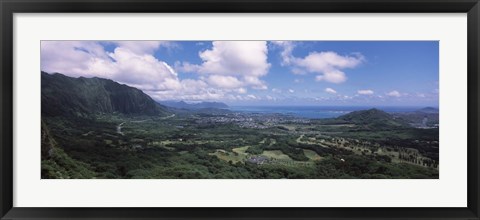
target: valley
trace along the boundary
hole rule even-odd
[[[148,116],[127,116],[120,114],[108,114],[87,118],[73,120],[63,117],[44,118],[45,126],[49,128],[55,140],[63,150],[75,160],[88,164],[95,175],[91,178],[257,178],[425,178],[438,178],[438,136],[438,129],[421,129],[426,134],[418,134],[417,128],[385,129],[367,129],[355,124],[337,124],[328,120],[310,120],[276,116],[271,118],[255,115],[231,113],[233,114],[198,115],[162,117]],[[45,177],[51,179],[54,175]],[[425,137],[432,135],[431,139]],[[249,122],[247,127],[245,121]]]
[[[48,75],[42,73],[42,178],[49,179],[69,178],[74,179],[346,179],[355,178],[378,179],[394,178],[401,179],[435,179],[439,177],[439,147],[438,112],[389,113],[373,108],[350,112],[334,118],[314,119],[276,113],[257,113],[232,111],[214,106],[225,107],[215,102],[191,107],[182,103],[182,108],[168,107],[154,102],[151,98],[134,88],[101,79],[70,78],[59,75]],[[68,81],[69,91],[91,91],[73,94],[58,93],[58,87],[63,88]],[[101,92],[91,92],[92,85]],[[118,98],[117,93],[130,98]]]

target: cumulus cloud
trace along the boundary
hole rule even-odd
[[[276,88],[268,89],[268,85],[261,78],[267,75],[271,65],[268,61],[268,52],[267,43],[263,41],[219,41],[205,44],[198,53],[201,62],[195,64],[178,61],[173,67],[160,56],[154,55],[160,48],[177,48],[175,43],[160,41],[122,41],[106,42],[84,41],[41,41],[41,70],[52,73],[56,72],[75,77],[99,77],[106,78],[138,88],[142,90],[156,100],[168,100],[177,99],[193,101],[214,100],[273,100],[280,99],[288,93],[295,93],[293,89],[284,88],[280,89]],[[282,65],[288,66],[297,74],[305,74],[312,73],[316,74],[316,80],[337,83],[343,82],[347,79],[344,69],[354,68],[363,62],[363,57],[359,54],[344,56],[331,52],[313,52],[303,57],[296,57],[291,54],[295,45],[288,41],[273,43],[282,49]],[[191,73],[186,80],[177,73]],[[259,89],[267,90],[257,94],[248,92]],[[327,87],[326,92],[335,94],[335,90]],[[104,45],[114,46],[107,50]],[[303,82],[300,79],[293,82]]]
[[[225,91],[218,89],[214,89],[210,87],[207,83],[201,80],[187,79],[179,81],[180,88],[167,90],[145,91],[153,98],[157,100],[188,100],[192,101],[213,100],[217,100],[224,99],[227,95]]]
[[[363,55],[359,53],[353,53],[349,55],[342,56],[335,52],[331,51],[325,51],[319,52],[315,51],[302,58],[300,57],[295,57],[292,53],[295,46],[294,42],[284,41],[274,41],[273,44],[284,48],[280,54],[282,58],[282,65],[287,66],[291,66],[292,73],[297,74],[313,73],[318,74],[315,79],[318,81],[324,81],[332,83],[341,83],[347,81],[347,76],[342,70],[356,67],[365,61],[365,59]]]
[[[276,88],[272,88],[271,92],[272,91],[274,93],[281,93],[282,91],[281,90]]]
[[[42,41],[41,46],[41,70],[48,72],[59,72],[70,76],[77,77],[81,76],[88,77],[96,76],[115,80],[116,81],[138,87],[145,90],[160,90],[178,88],[178,80],[176,72],[166,63],[148,54],[141,54],[141,50],[154,50],[160,44],[145,44],[137,48],[134,53],[131,48],[118,45],[113,52],[107,52],[100,43],[91,41]]]
[[[337,91],[331,88],[327,88],[326,87],[325,92],[332,94],[336,94],[337,92]]]
[[[255,89],[267,89],[266,83],[259,78],[266,75],[271,65],[267,60],[268,54],[267,43],[264,41],[214,41],[212,44],[212,48],[199,52],[199,56],[202,60],[202,64],[192,64],[187,62],[177,63],[176,70],[184,72],[192,72],[204,75],[216,75],[218,79],[224,79],[228,85],[222,86],[219,84],[212,84],[219,87],[233,87],[234,84],[237,87],[249,86]],[[222,76],[222,78],[217,76]]]
[[[100,66],[97,64],[106,63],[103,65],[110,65],[114,62],[110,61],[110,57],[105,51],[102,45],[95,42],[85,41],[41,41],[41,70],[49,72],[58,72],[68,74],[72,76],[79,76],[83,75],[88,76],[96,76],[99,72],[103,76],[109,76],[110,73],[106,73],[100,70],[96,70],[93,72],[88,72],[95,66]]]
[[[330,72],[324,72],[324,74],[322,75],[317,75],[315,79],[317,81],[325,81],[333,83],[341,83],[346,81],[347,79],[346,74],[340,71],[332,71]]]
[[[237,93],[243,94],[247,93],[247,89],[243,88],[239,88],[238,90],[237,88]]]
[[[272,100],[275,101],[278,99],[269,95],[268,94],[265,98],[268,100]]]
[[[396,97],[401,97],[401,93],[396,90],[392,90],[394,91],[391,91],[386,94],[387,96]]]
[[[293,42],[289,41],[272,41],[271,43],[274,45],[282,47],[283,49],[280,54],[282,58],[282,62],[281,65],[290,65],[293,57],[292,54],[293,48],[294,50],[294,46]]]
[[[189,73],[193,73],[198,71],[198,65],[192,64],[187,62],[183,62],[177,61],[174,63],[174,67],[176,71],[180,72]]]
[[[173,68],[164,61],[156,58],[152,54],[156,50],[163,45],[168,45],[168,43],[153,41],[131,41],[109,42],[79,41],[41,41],[41,70],[52,73],[56,72],[75,77],[97,77],[106,78],[138,88],[142,90],[149,95],[158,100],[175,99],[198,100],[205,100],[220,99],[224,97],[226,92],[219,89],[213,89],[203,80],[188,79],[180,80]],[[102,43],[109,44],[114,44],[115,48],[110,52],[105,50]]]
[[[138,54],[152,54],[156,50],[162,46],[168,48],[176,47],[176,44],[170,41],[116,41],[112,43],[116,43],[119,47],[130,50],[132,52]]]
[[[220,88],[227,88],[231,89],[240,87],[244,84],[235,77],[231,76],[213,75],[212,75],[208,77],[208,81],[210,84]]]
[[[374,91],[368,89],[366,90],[359,90],[356,92],[360,95],[370,95],[374,94]]]

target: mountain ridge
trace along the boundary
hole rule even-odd
[[[168,115],[167,108],[157,103],[149,96],[139,89],[122,84],[109,79],[105,79],[97,77],[89,78],[82,77],[76,78],[71,77],[58,73],[51,74],[41,71],[41,93],[42,115],[51,116],[71,115],[82,116],[98,113],[112,113],[117,112],[125,114],[160,115]]]

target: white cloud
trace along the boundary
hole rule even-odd
[[[293,42],[289,41],[271,41],[272,44],[282,47],[283,49],[281,53],[282,61],[281,65],[288,65],[290,64],[293,57],[291,55],[293,50],[295,46],[294,46]]]
[[[361,95],[370,95],[374,94],[374,91],[368,89],[366,90],[358,90],[357,93]]]
[[[193,64],[186,62],[175,61],[174,66],[175,70],[179,72],[190,73],[197,72],[199,68],[198,65]]]
[[[168,48],[175,47],[175,44],[169,41],[115,41],[114,43],[120,47],[126,49],[127,49],[134,53],[139,54],[152,54],[156,50],[162,46]]]
[[[272,88],[272,90],[271,91],[275,93],[281,93],[282,91],[281,90],[276,88]]]
[[[326,92],[331,94],[335,94],[338,92],[333,89],[331,88],[326,88],[325,91]]]
[[[394,91],[389,92],[386,94],[387,96],[396,97],[401,97],[401,93],[396,90],[392,90]]]
[[[306,70],[300,68],[292,67],[291,70],[292,73],[298,75],[303,75],[307,74]]]
[[[292,93],[296,92],[292,89],[289,89],[287,90],[291,93]]]
[[[297,83],[302,83],[303,81],[303,79],[294,79],[294,82]]]
[[[235,78],[240,82],[235,85],[238,87],[245,86],[249,86],[255,89],[267,89],[266,83],[259,78],[267,74],[271,64],[267,62],[268,54],[267,43],[264,41],[214,41],[212,44],[212,48],[199,52],[199,56],[202,60],[202,63],[198,65],[185,62],[175,66],[178,71],[199,73],[205,75],[221,75]]]
[[[146,89],[151,90],[160,89],[160,90],[169,88],[169,84],[173,84],[172,80],[178,81],[177,74],[167,63],[157,59],[151,55],[145,54],[139,55],[118,46],[113,52],[107,54],[116,61],[114,62],[103,60],[98,60],[86,70],[90,73],[95,73],[100,74],[103,72],[112,74],[111,78],[117,81],[130,84],[143,85],[140,89]]]
[[[166,63],[148,54],[139,54],[128,48],[124,48],[120,46],[116,47],[113,52],[109,52],[105,51],[102,45],[97,42],[89,41],[42,41],[41,46],[41,70],[48,72],[57,72],[74,77],[84,76],[85,77],[93,77],[95,76],[110,79],[136,87],[143,90],[161,90],[165,89],[178,88],[178,80],[176,72]]]
[[[291,54],[295,46],[293,42],[279,41],[281,42],[271,42],[275,45],[281,46],[283,49],[281,53],[282,61],[282,65],[287,65],[292,67],[292,73],[297,74],[313,73],[318,74],[315,79],[318,81],[324,81],[334,83],[341,83],[346,81],[347,77],[341,69],[354,68],[365,61],[365,59],[363,55],[359,53],[353,53],[350,55],[343,56],[331,51],[325,51],[319,52],[315,51],[302,58],[296,57]]]
[[[87,41],[41,41],[41,70],[49,72],[56,72],[68,74],[74,76],[95,76],[99,72],[103,76],[108,76],[109,74],[102,71],[97,71],[93,73],[87,71],[97,64],[103,61],[107,64],[111,64],[108,54],[104,51],[103,46],[95,42]]]
[[[227,88],[231,89],[240,87],[244,84],[241,82],[236,78],[231,76],[214,75],[210,75],[208,78],[207,82],[210,84],[220,88]]]
[[[295,58],[295,63],[299,66],[306,68],[310,72],[329,72],[335,70],[347,68],[354,68],[362,62],[364,58],[360,55],[346,56],[342,56],[336,53],[337,52],[328,51],[326,52],[312,52],[303,59],[299,58]]]
[[[243,88],[239,88],[238,90],[237,88],[237,92],[241,94],[243,94],[247,93],[247,89]]]
[[[176,72],[165,62],[150,54],[163,43],[151,42],[137,42],[140,44],[135,46],[134,42],[109,42],[117,47],[111,52],[106,51],[99,42],[89,41],[42,41],[41,46],[41,70],[51,73],[56,72],[64,74],[73,77],[97,77],[106,78],[138,88],[142,90],[156,100],[183,99],[184,100],[217,100],[223,98],[231,90],[227,89],[224,90],[212,88],[203,80],[188,79],[182,80],[179,79]],[[215,77],[211,80],[215,81]]]
[[[337,70],[334,71],[326,72],[325,71],[323,75],[317,75],[315,79],[317,81],[325,81],[333,83],[341,83],[346,81],[347,79],[346,75],[342,72]]]
[[[97,77],[106,78],[138,88],[158,100],[176,99],[191,100],[204,100],[237,99],[238,97],[232,94],[247,94],[247,87],[255,89],[268,89],[267,84],[260,79],[267,74],[270,66],[267,60],[267,47],[265,41],[227,41],[213,42],[211,48],[198,53],[203,62],[199,65],[177,62],[174,69],[159,57],[153,56],[154,52],[162,47],[170,49],[179,47],[175,43],[162,41],[124,41],[106,42],[84,41],[42,41],[41,48],[41,70],[48,72],[57,72],[74,77]],[[180,80],[176,71],[199,73],[198,79],[188,79]],[[106,51],[103,45],[114,45],[113,51]]]
[[[277,99],[276,98],[269,95],[267,95],[266,98],[267,100],[271,100],[276,101]]]
[[[225,98],[227,95],[224,90],[211,88],[207,83],[201,80],[187,79],[180,81],[181,88],[169,90],[147,91],[147,93],[155,99],[160,100],[188,100],[192,101],[213,100],[219,100]]]
[[[243,84],[247,85],[251,85],[251,87],[255,89],[264,90],[268,89],[267,85],[262,81],[258,78],[254,76],[244,76],[243,79]]]

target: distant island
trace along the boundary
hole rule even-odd
[[[427,113],[439,113],[439,112],[438,108],[430,107],[424,107],[426,108],[419,109],[418,112]]]
[[[307,118],[286,113],[227,110],[229,106],[220,102],[205,102],[189,103],[182,101],[156,101],[139,89],[102,78],[69,77],[59,73],[52,74],[41,72],[42,121],[41,126],[42,178],[49,179],[69,178],[80,179],[132,179],[226,179],[271,179],[290,178],[294,179],[399,178],[427,179],[438,178],[439,150],[439,128],[438,109],[429,107],[407,112],[387,112],[377,108],[370,108],[342,112],[339,116],[326,118]]]

